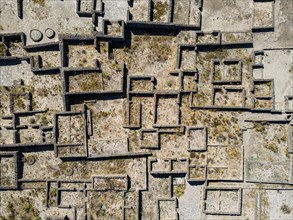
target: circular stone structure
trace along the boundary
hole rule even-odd
[[[70,167],[66,168],[64,173],[66,174],[64,175],[71,176],[72,176],[74,172],[75,171],[71,168]]]
[[[29,156],[28,156],[26,160],[27,164],[29,165],[33,165],[35,163],[36,159],[33,155]]]
[[[45,31],[45,35],[49,38],[51,39],[54,38],[55,34],[54,30],[50,29],[52,28],[47,28]]]
[[[36,29],[32,29],[30,32],[30,37],[34,42],[38,42],[42,40],[43,36],[42,32]]]

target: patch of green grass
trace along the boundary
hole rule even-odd
[[[182,196],[184,194],[186,187],[185,185],[175,185],[174,188],[174,196],[178,198]]]
[[[0,102],[0,118],[3,114],[4,109],[3,111],[4,107],[3,106]]]
[[[261,122],[263,123],[254,122],[253,125],[253,129],[254,129],[258,132],[264,132],[266,129],[265,124],[267,123]]]
[[[57,189],[56,188],[52,188],[52,189],[49,193],[48,205],[51,206],[55,204],[56,202]]]
[[[205,59],[210,60],[215,59],[219,59],[221,60],[227,58],[228,54],[228,49],[223,47],[223,48],[218,49],[214,50],[211,50],[206,53]]]
[[[139,137],[138,133],[133,133],[133,135],[131,137],[131,141],[132,145],[130,146],[139,146]]]
[[[239,151],[238,151],[234,148],[229,148],[227,149],[227,153],[230,159],[231,158],[232,158],[236,160],[240,160],[241,159],[241,155]]]
[[[265,148],[275,153],[278,153],[278,148],[276,144],[272,143],[268,143],[267,145],[264,145]]]
[[[38,4],[43,7],[45,6],[45,0],[33,0],[34,5],[35,4]]]
[[[41,218],[39,216],[39,211],[32,205],[31,201],[27,199],[23,199],[22,202],[24,212],[25,211],[28,218],[29,219],[36,220],[40,220]],[[25,219],[27,218],[22,218]]]
[[[215,71],[214,76],[214,80],[221,80],[221,74],[220,69],[216,68]]]
[[[100,52],[103,53],[107,53],[108,49],[108,47],[107,42],[100,42]]]
[[[42,87],[38,89],[37,92],[40,97],[47,97],[48,93],[48,90],[44,87]]]
[[[54,85],[52,89],[53,91],[57,91],[60,96],[62,93],[62,88],[61,84],[57,84],[55,85]]]
[[[40,123],[45,126],[46,126],[50,123],[49,122],[46,116],[44,115],[43,114],[40,118]]]
[[[170,42],[169,43],[170,38],[163,36],[159,36],[157,37],[151,37],[149,43],[149,48],[151,51],[148,56],[147,59],[151,59],[154,58],[154,61],[163,62],[167,61],[169,57],[172,53],[172,48]]]
[[[290,147],[286,146],[285,151],[285,155],[287,159],[290,159],[289,148]]]
[[[262,212],[262,219],[265,220],[269,220],[268,211],[269,211],[268,209],[269,203],[268,198],[266,194],[262,194],[261,201],[263,207]]]
[[[7,220],[24,219],[37,220],[41,220],[41,218],[39,216],[39,212],[37,208],[33,206],[32,202],[28,197],[26,198],[20,198],[19,201],[13,202],[8,201],[7,209],[8,217],[3,217],[5,216],[0,215],[0,220]]]
[[[107,83],[111,78],[111,76],[112,74],[108,72],[103,72],[102,75],[103,73],[103,77],[104,83]]]
[[[0,216],[0,220],[14,220],[16,216],[15,210],[14,206],[12,202],[8,202],[7,209],[6,209],[8,213],[8,217],[7,218],[1,215]]]
[[[81,91],[94,91],[101,90],[102,88],[101,83],[100,76],[95,75],[97,74],[92,75],[94,74],[89,74],[87,78],[86,78],[79,84]]]
[[[153,15],[153,20],[160,21],[162,16],[166,14],[168,11],[168,3],[166,2],[158,2],[156,5],[155,3]]]
[[[0,56],[4,56],[5,46],[3,42],[0,42]]]
[[[251,64],[252,62],[252,57],[251,56],[247,56],[245,57],[244,58],[245,64]]]
[[[145,51],[144,55],[144,60],[149,61],[147,62],[151,64],[155,62],[166,62],[169,58],[173,56],[175,51],[176,51],[176,48],[173,43],[173,36],[150,36],[146,34],[147,35],[134,35],[132,39],[132,43],[130,48],[126,47],[126,45],[123,49],[123,52],[126,53],[126,57],[127,57],[126,63],[131,66],[136,65],[137,55],[141,53],[141,51]]]
[[[32,109],[36,109],[37,105],[38,104],[34,101],[32,101]]]
[[[100,119],[108,117],[111,113],[110,112],[100,111],[93,115],[93,116],[96,120],[100,120]]]
[[[14,103],[15,107],[17,107],[19,109],[24,109],[25,108],[25,104],[22,98],[21,97],[17,97],[16,99],[15,97]]]
[[[286,204],[282,204],[281,208],[280,206],[281,211],[285,214],[290,214],[292,210],[292,208],[291,208],[287,205]]]

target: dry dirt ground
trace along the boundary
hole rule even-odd
[[[81,220],[134,219],[151,220],[155,219],[214,220],[291,220],[293,216],[293,22],[292,14],[293,4],[292,0],[150,0],[32,0],[22,1],[0,0],[0,220],[25,219],[29,220],[76,219]]]

